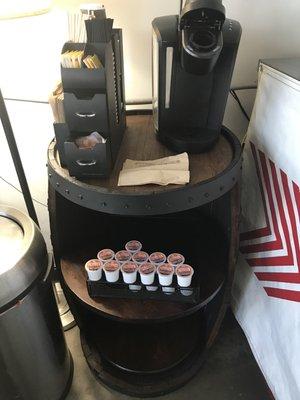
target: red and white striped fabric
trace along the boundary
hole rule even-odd
[[[233,307],[235,314],[247,337],[257,360],[273,393],[276,400],[300,400],[300,394],[300,175],[300,82],[262,63],[259,74],[259,83],[256,101],[249,128],[245,150],[242,201],[242,220],[240,240],[240,255],[233,290]]]

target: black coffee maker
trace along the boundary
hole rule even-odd
[[[186,151],[192,153],[200,153],[210,149],[217,141],[220,133],[237,53],[241,35],[241,27],[239,23],[225,18],[225,10],[221,0],[187,0],[180,16],[175,15],[156,18],[153,22],[153,97],[154,122],[159,140],[171,149],[177,152]]]

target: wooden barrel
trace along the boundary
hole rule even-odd
[[[52,240],[57,267],[60,272],[61,282],[72,311],[81,331],[82,347],[88,363],[97,378],[107,385],[119,391],[133,396],[144,397],[159,395],[172,391],[186,383],[197,373],[218,331],[230,299],[230,293],[238,246],[238,225],[240,205],[239,194],[239,182],[241,174],[241,146],[236,137],[224,128],[216,146],[208,153],[190,156],[191,181],[188,185],[163,187],[151,185],[136,187],[118,188],[117,183],[119,173],[126,158],[146,160],[168,156],[173,154],[156,140],[151,115],[135,115],[127,118],[128,126],[117,162],[109,179],[81,181],[69,176],[68,172],[60,166],[54,142],[50,144],[48,154],[49,184],[49,206]],[[186,261],[195,268],[194,280],[200,288],[200,299],[196,304],[148,300],[92,298],[88,295],[84,267],[85,261],[95,257],[100,248],[122,249],[127,240],[139,239],[148,253],[159,250],[169,253],[176,251],[186,255]]]

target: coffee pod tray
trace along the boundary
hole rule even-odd
[[[176,284],[176,277],[173,278],[173,282],[171,286],[163,286],[159,284],[158,276],[156,276],[153,284],[148,286],[141,283],[140,277],[139,276],[134,284],[126,284],[120,275],[120,279],[114,283],[108,283],[105,277],[103,277],[98,281],[92,281],[87,278],[87,286],[88,292],[91,298],[112,298],[129,299],[152,300],[173,302],[197,304],[200,300],[200,287],[192,285],[186,288],[180,287]]]

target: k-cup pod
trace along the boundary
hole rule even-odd
[[[141,265],[147,262],[149,258],[149,254],[143,251],[139,251],[132,256],[132,260],[138,265]]]
[[[184,256],[178,253],[173,253],[169,255],[167,259],[168,263],[172,265],[174,267],[176,267],[180,265],[184,264],[185,260]]]
[[[98,281],[101,279],[102,275],[102,263],[101,261],[97,259],[92,259],[94,260],[89,260],[85,265],[85,269],[88,275],[89,280],[92,281]]]
[[[103,262],[104,263],[105,263],[114,259],[115,254],[113,250],[109,249],[104,249],[98,252],[97,258]]]
[[[132,262],[127,262],[122,265],[121,268],[122,273],[124,282],[127,284],[132,284],[136,282],[137,278],[137,274],[138,268],[136,264]]]
[[[194,272],[194,270],[191,266],[186,264],[182,264],[176,268],[176,273],[178,285],[181,287],[186,288],[192,285],[191,284],[191,283]]]
[[[121,250],[115,254],[115,258],[120,264],[121,265],[130,261],[131,259],[131,253],[126,250]]]
[[[125,249],[132,254],[134,254],[142,249],[142,245],[139,241],[135,240],[130,240],[132,241],[127,242],[125,246]]]
[[[155,265],[157,267],[165,263],[166,261],[166,255],[164,253],[160,252],[155,252],[151,254],[149,258],[149,261]]]
[[[155,277],[156,268],[153,264],[149,263],[143,263],[139,268],[140,278],[141,276],[141,282],[145,285],[152,285],[154,281]]]
[[[112,283],[114,283],[118,281],[119,280],[119,276],[120,266],[118,262],[114,260],[113,260],[104,264],[103,270],[104,268],[105,275],[107,282]]]
[[[160,285],[165,286],[169,286],[171,285],[173,280],[174,270],[173,266],[169,264],[162,264],[162,265],[158,267],[157,271],[158,273],[159,281]]]

